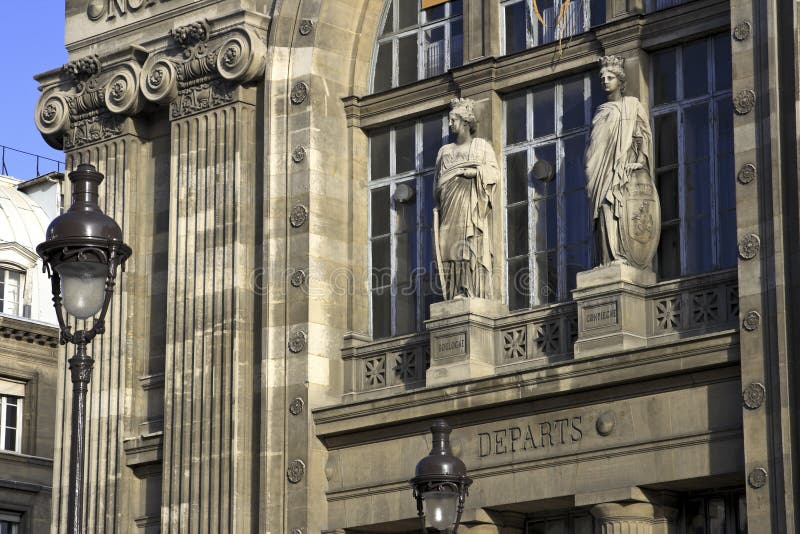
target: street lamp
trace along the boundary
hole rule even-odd
[[[429,455],[420,460],[416,467],[415,476],[410,482],[412,486],[422,527],[422,533],[426,532],[426,527],[432,527],[438,531],[456,533],[460,522],[466,496],[472,480],[467,476],[465,464],[453,455],[450,446],[449,436],[451,432],[449,425],[443,420],[436,420],[431,427],[432,439],[432,448]]]
[[[73,390],[68,506],[68,527],[70,534],[82,534],[84,438],[86,395],[94,361],[87,353],[87,346],[95,336],[105,333],[104,319],[112,296],[118,267],[122,266],[132,251],[122,240],[122,231],[117,223],[101,211],[98,205],[98,188],[104,177],[92,165],[82,164],[68,176],[72,184],[72,203],[68,211],[53,220],[46,231],[46,240],[37,246],[37,252],[44,262],[44,268],[51,280],[54,305],[60,329],[60,344],[73,343],[76,347],[76,353],[69,361]],[[83,320],[94,318],[91,328],[72,331],[64,316],[62,305],[68,315]]]

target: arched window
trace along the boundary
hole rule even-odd
[[[509,54],[548,43],[582,33],[593,27],[604,23],[606,18],[606,0],[502,0],[501,6],[503,25],[503,52]]]
[[[463,63],[463,45],[462,0],[455,0],[426,9],[421,9],[420,0],[390,0],[383,14],[379,36],[374,53],[373,92],[378,92],[441,74]]]

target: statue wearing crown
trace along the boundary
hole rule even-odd
[[[600,71],[601,83],[607,96],[607,102],[599,106],[592,120],[590,139],[585,155],[585,168],[587,179],[587,192],[590,202],[593,226],[595,263],[600,266],[619,262],[650,271],[660,236],[660,204],[652,176],[652,156],[653,142],[647,113],[637,97],[624,96],[626,80],[623,59],[613,56],[600,57]]]
[[[434,223],[436,258],[444,299],[449,300],[457,298],[492,298],[492,272],[493,258],[490,226],[494,189],[497,183],[499,171],[494,151],[490,143],[484,139],[475,137],[477,122],[471,99],[452,99],[448,123],[450,131],[455,137],[455,142],[444,145],[438,152],[435,167],[435,196]]]

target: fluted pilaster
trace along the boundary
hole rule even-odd
[[[258,479],[257,460],[253,446],[253,428],[258,405],[254,400],[254,294],[250,283],[255,269],[256,153],[255,88],[244,86],[263,75],[264,59],[263,39],[244,26],[217,33],[203,21],[174,29],[170,34],[176,46],[148,58],[141,73],[143,95],[154,104],[169,106],[170,130],[170,215],[163,474],[161,527],[163,533],[250,532],[257,513],[257,495],[252,486]]]

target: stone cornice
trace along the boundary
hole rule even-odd
[[[51,347],[57,347],[59,343],[59,337],[60,335],[58,327],[32,321],[28,319],[4,315],[0,314],[0,336]]]
[[[369,435],[392,435],[418,431],[416,420],[442,416],[462,420],[481,416],[478,412],[468,413],[470,407],[480,406],[483,410],[500,404],[510,417],[515,403],[536,401],[542,410],[548,404],[557,404],[561,409],[572,402],[584,402],[580,395],[596,395],[596,389],[614,386],[638,388],[645,387],[651,394],[659,389],[652,384],[642,385],[648,380],[659,380],[669,376],[663,387],[678,388],[699,381],[701,370],[728,367],[731,373],[738,373],[738,332],[724,331],[661,347],[628,351],[611,356],[580,359],[530,371],[509,373],[455,384],[396,394],[390,398],[354,402],[313,409],[318,437],[330,448],[371,439]],[[565,396],[564,383],[570,383],[569,395]],[[708,380],[719,379],[713,370]],[[386,413],[391,413],[391,423],[386,422]]]
[[[263,76],[266,60],[264,18],[241,10],[211,21],[205,20],[173,28],[160,42],[168,45],[163,50],[149,53],[142,47],[134,46],[100,57],[93,55],[75,59],[58,71],[52,70],[37,77],[42,93],[36,108],[35,122],[46,141],[55,148],[69,150],[104,141],[133,131],[132,122],[125,119],[136,115],[147,105],[170,104],[173,118],[227,103],[231,100],[233,89]]]

